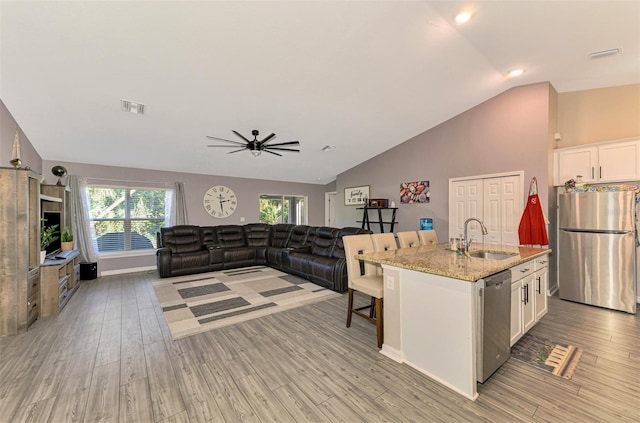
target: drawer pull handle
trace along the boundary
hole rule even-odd
[[[521,270],[520,269],[521,273],[524,273],[530,270],[529,268],[526,268]]]

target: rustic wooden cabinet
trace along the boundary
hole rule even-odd
[[[40,269],[41,279],[40,311],[42,318],[58,314],[66,304],[77,289],[80,283],[80,266],[79,251],[74,251],[65,259],[46,259]]]
[[[38,268],[40,259],[39,250],[40,206],[40,175],[26,169],[0,168],[0,239],[0,336],[14,335],[26,331],[29,325],[39,317],[39,305],[37,299],[39,292]]]

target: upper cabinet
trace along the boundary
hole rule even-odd
[[[640,180],[640,139],[593,144],[582,147],[572,147],[554,150],[554,185],[562,187],[567,180],[576,179],[577,175],[581,175],[584,182],[597,183],[619,182]]]

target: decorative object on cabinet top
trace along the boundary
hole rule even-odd
[[[58,177],[58,179],[56,185],[60,186],[64,186],[63,185],[61,178],[67,175],[67,170],[65,167],[61,166],[57,165],[59,166],[54,166],[51,171],[53,175]]]
[[[10,161],[10,164],[14,166],[15,168],[19,168],[21,164],[20,154],[19,135],[19,128],[16,126],[14,142],[13,147],[12,157]]]

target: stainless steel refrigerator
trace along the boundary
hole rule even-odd
[[[636,314],[636,274],[637,270],[636,257],[636,197],[633,191],[609,192],[564,193],[559,195],[559,296],[563,299],[632,313]]]

